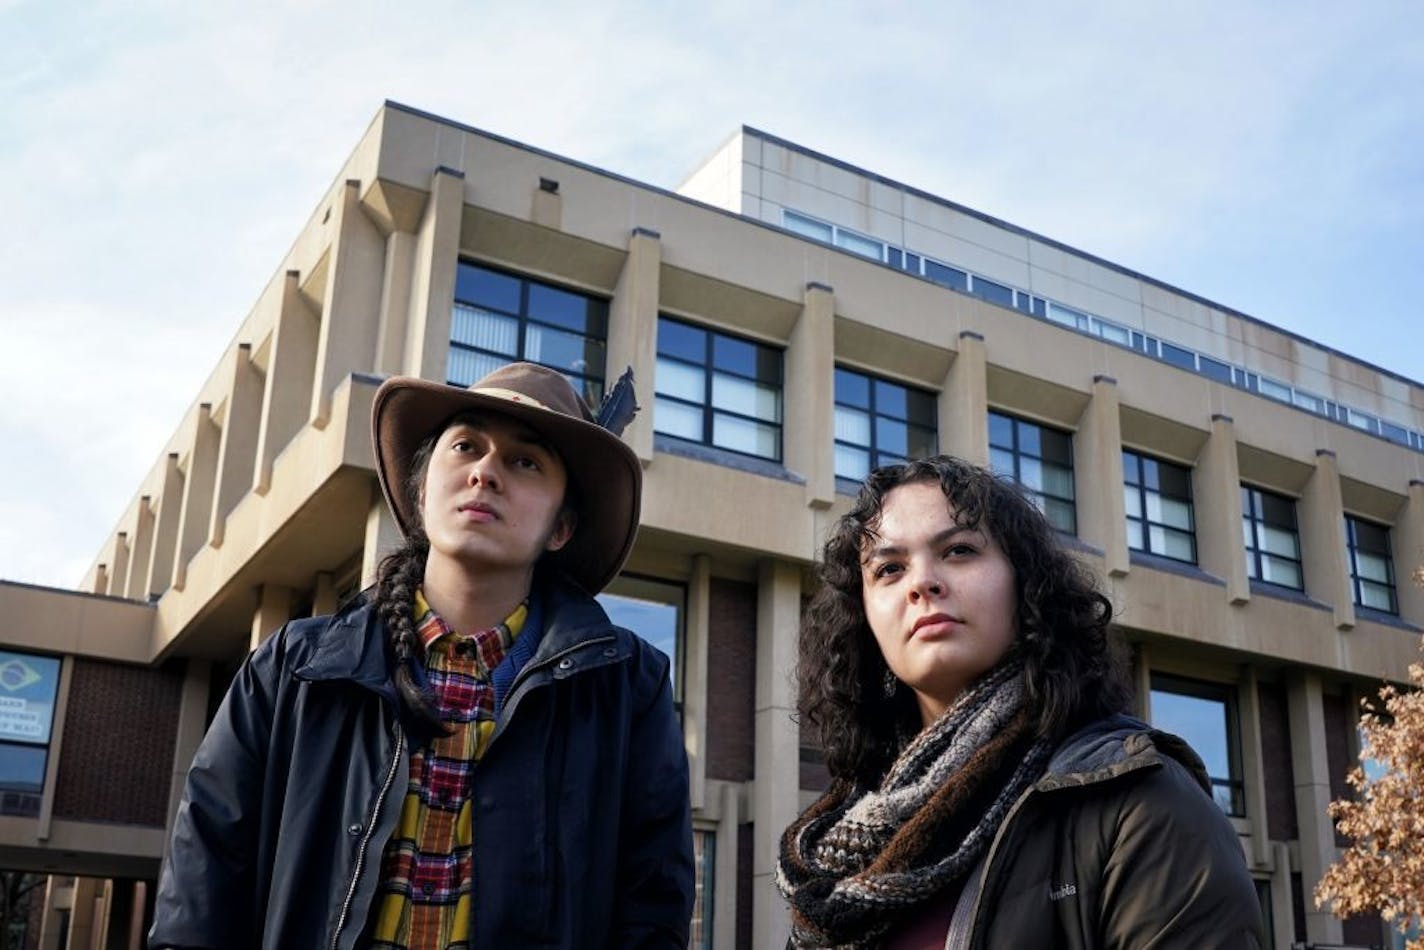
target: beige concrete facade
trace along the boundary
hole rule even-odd
[[[1326,745],[1350,724],[1327,720],[1326,698],[1366,695],[1382,680],[1402,681],[1418,649],[1424,597],[1406,582],[1424,547],[1424,455],[1411,446],[1115,343],[1103,320],[1370,414],[1414,433],[1424,430],[1424,387],[993,219],[744,128],[675,194],[402,107],[383,106],[232,339],[94,560],[78,595],[0,584],[7,649],[100,659],[173,676],[172,762],[157,777],[170,810],[215,695],[244,653],[291,616],[323,612],[365,583],[396,535],[375,483],[369,439],[370,402],[382,375],[400,372],[447,380],[459,266],[465,261],[608,301],[605,379],[633,366],[643,411],[625,435],[647,470],[641,534],[626,572],[681,588],[680,688],[696,828],[706,835],[705,926],[712,947],[781,946],[788,920],[771,880],[777,834],[815,788],[791,711],[796,624],[811,562],[828,527],[850,504],[836,473],[836,368],[846,368],[932,395],[940,449],[988,463],[991,410],[1071,434],[1077,551],[1100,573],[1134,651],[1143,694],[1163,675],[1224,691],[1243,808],[1233,821],[1272,918],[1276,943],[1340,941],[1341,924],[1314,912],[1292,920],[1292,894],[1310,888],[1336,848],[1324,811],[1336,769]],[[659,315],[769,346],[783,354],[779,460],[757,460],[671,438],[659,429]],[[1124,496],[1124,448],[1191,469],[1196,564],[1182,564],[1131,549]],[[1242,535],[1241,483],[1295,500],[1303,590],[1285,592],[1250,579]],[[1390,529],[1397,613],[1356,606],[1344,526],[1346,514]],[[1045,302],[1042,316],[944,286],[891,262],[892,244]],[[74,841],[65,820],[0,818],[0,855],[33,863]],[[161,853],[161,829],[89,824],[84,854],[130,845],[143,862],[133,876],[146,877]],[[787,211],[882,243],[879,260],[787,230]],[[1050,303],[1085,314],[1082,328],[1052,321]],[[1288,804],[1295,818],[1284,826],[1269,814]],[[715,620],[744,615],[745,630]]]

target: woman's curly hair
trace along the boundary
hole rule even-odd
[[[900,683],[888,696],[885,687],[888,669],[868,624],[863,603],[861,563],[863,550],[875,537],[886,498],[892,489],[906,484],[938,483],[960,527],[984,531],[996,540],[1014,568],[1018,620],[1014,648],[1021,659],[1030,708],[1037,711],[1036,732],[1057,740],[1091,719],[1126,708],[1128,695],[1118,654],[1109,634],[1112,605],[1098,590],[1094,575],[1065,550],[1054,529],[1017,484],[956,458],[941,456],[875,469],[865,481],[851,511],[838,521],[827,541],[818,570],[821,583],[801,621],[797,675],[801,716],[818,734],[831,776],[866,786],[876,785],[907,740],[921,728],[920,714],[911,690]]]

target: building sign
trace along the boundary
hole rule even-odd
[[[55,658],[0,651],[0,741],[12,741],[44,745],[49,742],[61,661]]]

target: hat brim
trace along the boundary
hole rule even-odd
[[[629,555],[636,536],[641,504],[642,468],[633,450],[622,440],[597,424],[529,403],[411,377],[393,377],[382,384],[374,397],[372,419],[375,460],[382,491],[403,536],[422,522],[406,493],[412,459],[419,446],[454,416],[463,412],[489,412],[509,417],[529,426],[562,456],[571,489],[578,501],[578,523],[569,542],[548,558],[591,594],[599,592],[616,576]]]

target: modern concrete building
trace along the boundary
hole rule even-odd
[[[128,946],[141,927],[185,768],[228,681],[248,650],[289,618],[327,612],[364,585],[396,534],[372,471],[368,412],[381,377],[399,372],[466,384],[497,363],[521,356],[563,369],[594,398],[626,364],[634,367],[644,409],[625,435],[647,469],[642,534],[607,604],[671,654],[690,764],[699,859],[698,947],[781,947],[788,920],[771,880],[777,835],[826,779],[792,717],[795,632],[819,543],[869,465],[938,449],[991,465],[1029,484],[1071,545],[1103,576],[1131,649],[1140,712],[1189,738],[1203,754],[1257,883],[1275,945],[1386,941],[1377,920],[1338,921],[1315,910],[1309,892],[1338,846],[1325,811],[1356,754],[1355,703],[1418,658],[1424,594],[1406,580],[1424,554],[1424,386],[1045,237],[745,127],[676,191],[655,187],[392,103],[382,107],[225,350],[75,593],[1,584],[0,727],[0,866],[50,874],[39,942]]]

